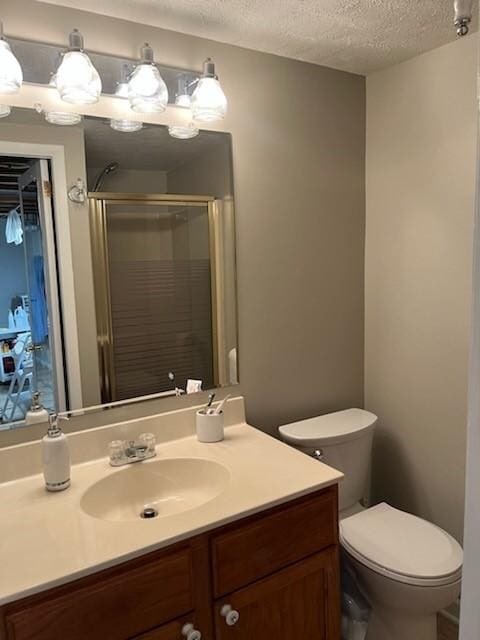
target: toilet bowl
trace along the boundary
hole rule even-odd
[[[436,525],[384,503],[368,508],[362,506],[369,471],[373,433],[377,418],[374,414],[360,409],[350,409],[282,426],[278,429],[283,440],[315,458],[340,470],[346,475],[339,489],[340,540],[343,558],[354,571],[359,587],[372,608],[366,640],[437,640],[437,613],[455,601],[460,592],[463,551],[455,539]]]
[[[459,595],[463,554],[460,545],[445,531],[422,519],[396,509],[383,503],[340,521],[340,539],[344,556],[355,571],[359,585],[372,608],[367,640],[403,640],[410,638],[417,640],[436,640],[437,612],[454,602]]]

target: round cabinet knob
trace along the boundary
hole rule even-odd
[[[222,606],[220,611],[220,615],[225,618],[226,624],[229,626],[233,626],[239,621],[240,615],[238,611],[232,608],[232,605],[226,604]]]
[[[312,456],[314,458],[319,461],[323,461],[324,457],[324,453],[322,449],[317,449],[313,451]]]
[[[182,636],[183,636],[188,640],[201,640],[202,636],[201,632],[198,630],[194,628],[193,624],[189,623],[188,623],[183,626],[182,631]]]

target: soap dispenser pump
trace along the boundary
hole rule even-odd
[[[30,408],[27,412],[25,418],[25,424],[30,426],[38,423],[49,422],[49,415],[47,410],[45,409],[40,400],[41,396],[40,392],[37,391],[32,394],[32,403]]]
[[[42,449],[43,471],[46,489],[49,491],[61,491],[70,487],[70,456],[67,438],[57,423],[62,418],[55,414],[49,415],[49,425],[47,433],[42,440]]]

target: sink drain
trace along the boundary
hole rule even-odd
[[[140,517],[144,519],[149,519],[154,518],[158,516],[158,512],[155,508],[151,507],[145,507],[140,514]]]

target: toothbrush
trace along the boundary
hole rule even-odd
[[[209,414],[211,410],[211,406],[215,397],[215,393],[210,393],[208,397],[208,402],[205,407],[204,409],[204,413],[207,414]]]
[[[231,394],[228,394],[219,404],[215,410],[213,414],[216,415],[220,414],[223,410],[223,408]]]

